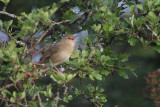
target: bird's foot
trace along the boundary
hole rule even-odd
[[[56,67],[53,67],[58,71],[55,72],[59,73],[63,73]]]

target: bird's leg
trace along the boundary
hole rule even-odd
[[[57,73],[62,73],[56,66],[54,67],[57,71]]]

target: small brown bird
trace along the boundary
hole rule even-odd
[[[76,37],[70,34],[71,35],[65,35],[59,42],[55,44],[45,52],[41,58],[39,63],[46,63],[50,61],[48,60],[52,61],[54,67],[62,63],[68,59],[71,55],[73,51],[75,44],[76,39],[75,41],[75,39]]]

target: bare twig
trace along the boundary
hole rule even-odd
[[[153,33],[151,34],[157,38],[157,40],[159,40],[159,38],[156,32],[155,32],[150,28],[148,24],[144,23],[145,27],[150,31]]]
[[[12,104],[16,104],[23,107],[28,107],[24,105],[17,102],[12,102],[8,99],[0,98],[0,100],[12,103]]]
[[[54,26],[59,24],[64,23],[70,22],[70,20],[63,20],[65,21],[57,22],[54,21],[50,24],[49,29],[46,30],[39,39],[38,41],[34,47],[36,47],[40,42],[46,35]]]
[[[25,46],[25,43],[21,41],[17,41],[8,31],[7,34],[12,40],[13,40],[17,43],[22,46]]]
[[[27,107],[28,107],[28,105],[26,97],[25,96],[24,100]]]
[[[7,34],[10,38],[16,42],[18,41],[12,36],[11,35],[8,31]]]
[[[102,107],[100,105],[95,102],[92,101],[86,94],[82,93],[83,98],[84,97],[96,107]]]
[[[58,25],[64,23],[70,22],[70,20],[62,20],[64,21],[56,22],[54,21],[50,24],[49,29],[46,30],[39,39],[35,46],[37,46],[40,42],[52,28],[56,25]],[[74,22],[70,24],[70,25],[75,23],[76,22],[80,19],[86,16],[86,13],[84,13],[84,14],[78,17],[77,18]],[[87,17],[90,17],[92,15],[92,11],[90,14],[89,13]]]
[[[60,98],[59,99],[60,94],[59,96],[60,92],[60,87],[58,87],[56,95],[54,107],[58,107],[58,102]]]
[[[37,73],[37,74],[41,74],[48,71],[50,69],[48,68],[47,68],[43,70]]]
[[[81,92],[81,95],[94,105],[96,107],[102,107],[97,103],[92,101],[91,98],[90,98],[83,92]],[[72,86],[70,86],[70,88],[77,91],[78,89]]]
[[[20,17],[14,14],[9,13],[4,11],[0,11],[0,14],[6,15],[10,17],[18,19],[16,18]]]
[[[39,93],[38,94],[39,106],[42,107],[43,107],[42,101]]]
[[[6,9],[8,5],[9,4],[5,4],[3,8],[3,11],[6,11]]]
[[[2,88],[0,88],[0,91],[5,90],[3,89],[9,88],[13,86],[18,82],[22,80],[20,79],[17,80],[13,83],[7,85]]]

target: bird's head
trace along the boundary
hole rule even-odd
[[[76,40],[75,41],[76,36],[74,36],[70,34],[68,35],[63,36],[62,40],[64,41],[71,42],[75,42]]]

